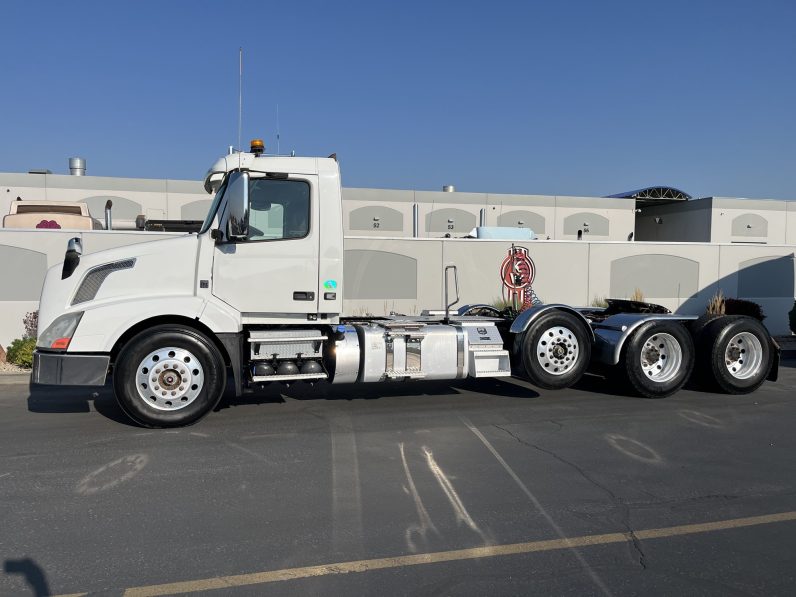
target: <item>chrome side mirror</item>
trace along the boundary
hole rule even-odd
[[[236,171],[230,173],[225,196],[227,205],[225,212],[225,222],[222,227],[229,241],[245,240],[248,236],[249,216],[249,176],[247,172]]]
[[[81,256],[83,252],[82,247],[82,243],[80,237],[74,237],[69,239],[62,269],[62,279],[66,279],[70,277],[79,264]]]
[[[82,242],[80,237],[74,237],[69,239],[67,247],[67,252],[75,252],[79,256],[83,254],[82,246]]]

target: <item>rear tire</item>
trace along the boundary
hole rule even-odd
[[[768,376],[772,365],[771,350],[768,332],[762,324],[755,319],[743,316],[717,318],[704,329],[703,336],[704,355],[700,355],[703,366],[713,382],[724,392],[730,394],[742,394],[751,393],[762,385]]]
[[[624,349],[624,370],[627,381],[638,394],[648,398],[662,398],[676,393],[689,380],[694,364],[694,345],[690,334],[683,324],[664,321],[654,321],[641,326],[628,341]]]
[[[198,421],[215,407],[223,394],[226,384],[226,370],[222,356],[214,343],[203,334],[193,329],[178,325],[163,325],[141,332],[125,344],[116,360],[113,379],[115,395],[120,406],[128,416],[140,424],[149,427],[173,427],[189,425]]]
[[[522,363],[526,374],[533,385],[546,389],[561,389],[569,387],[578,382],[588,367],[591,355],[591,338],[583,322],[576,316],[568,312],[555,310],[541,316],[533,322],[526,332],[522,344]]]

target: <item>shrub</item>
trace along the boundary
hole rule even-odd
[[[721,289],[719,289],[717,293],[713,295],[708,304],[706,309],[706,313],[710,315],[724,315],[726,310],[725,298]]]
[[[630,298],[630,300],[638,302],[645,302],[645,297],[643,293],[639,288],[635,288],[634,292],[633,293]]]
[[[33,353],[36,346],[36,338],[14,339],[8,348],[6,357],[8,362],[26,368],[31,368],[33,363]]]
[[[595,295],[591,302],[592,307],[604,308],[608,307],[608,303],[606,297],[600,296]]]
[[[494,307],[499,311],[504,311],[509,308],[513,310],[514,306],[512,300],[507,300],[503,298],[497,298],[492,300],[490,304]]]
[[[725,307],[725,315],[744,315],[752,317],[762,322],[766,317],[761,306],[755,302],[741,299],[729,298],[724,299]]]
[[[25,328],[25,332],[22,339],[37,338],[38,318],[38,311],[37,311],[27,312],[23,320],[23,324]]]

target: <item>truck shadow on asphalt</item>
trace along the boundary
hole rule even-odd
[[[318,400],[342,401],[363,400],[375,400],[387,398],[433,396],[459,396],[469,393],[475,393],[510,398],[531,399],[541,397],[534,390],[503,381],[497,378],[489,378],[477,380],[458,380],[454,383],[447,381],[422,381],[363,384],[336,384],[320,383],[312,387],[303,383],[289,385],[275,384],[258,392],[235,397],[233,392],[228,391],[217,407],[216,411],[238,406],[274,403],[283,403],[289,400],[307,401]]]
[[[282,403],[292,400],[304,401],[321,400],[375,400],[387,398],[430,396],[459,396],[470,393],[517,399],[533,399],[541,397],[534,390],[493,378],[476,380],[459,380],[455,383],[435,381],[397,382],[390,384],[354,384],[336,385],[321,383],[312,387],[304,383],[289,385],[275,384],[255,393],[235,397],[233,387],[229,384],[224,396],[214,410],[219,411],[232,407]],[[80,388],[56,386],[31,386],[27,401],[28,411],[35,413],[89,413],[93,410],[113,421],[135,427],[139,426],[128,418],[113,396],[112,384],[108,383],[103,388]]]
[[[113,394],[112,387],[107,383],[105,387],[93,389],[56,386],[31,386],[27,402],[28,412],[39,413],[90,413],[92,409],[111,420],[130,426],[139,427],[126,416],[119,406]]]
[[[219,411],[234,407],[281,403],[291,400],[303,401],[324,400],[332,401],[373,400],[407,397],[438,396],[458,396],[474,394],[511,399],[531,400],[541,398],[540,394],[522,382],[506,381],[499,378],[457,380],[453,383],[446,381],[428,381],[396,382],[388,384],[348,384],[334,385],[323,382],[312,387],[304,383],[290,385],[274,384],[258,392],[235,397],[231,381],[224,396],[214,410]],[[113,421],[134,427],[139,426],[129,419],[121,409],[113,395],[112,386],[110,382],[101,388],[74,388],[58,386],[32,386],[28,398],[28,411],[35,413],[89,413],[93,410]],[[630,388],[612,379],[593,374],[587,374],[571,389],[588,393],[635,400],[646,400],[634,394]],[[713,391],[691,380],[686,386],[685,390],[708,394]],[[784,356],[780,366],[786,369],[796,368],[796,357],[791,353]]]

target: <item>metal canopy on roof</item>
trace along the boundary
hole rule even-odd
[[[647,200],[689,200],[693,198],[690,195],[674,187],[660,186],[653,186],[608,196],[610,198],[629,198]]]

